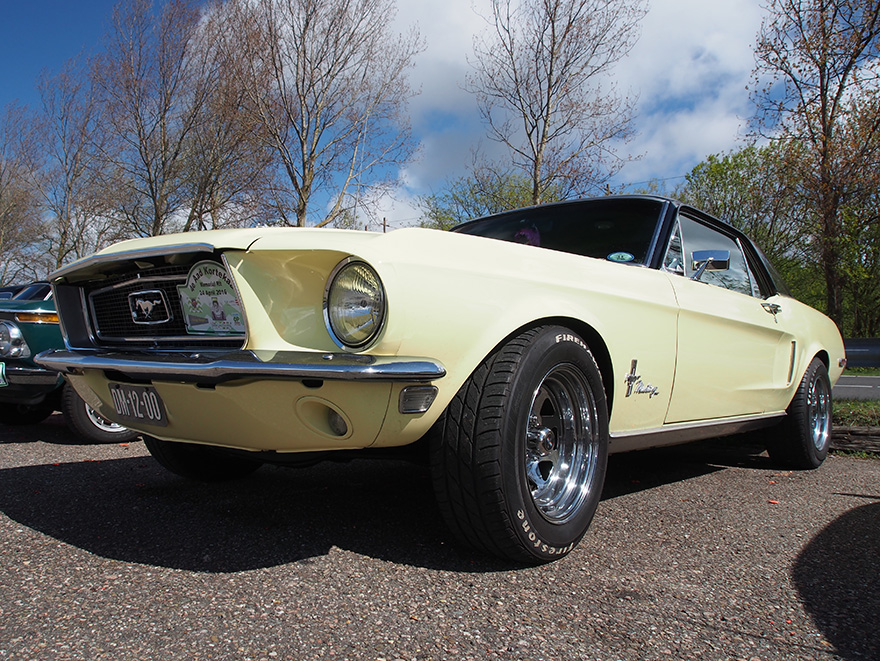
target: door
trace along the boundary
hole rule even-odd
[[[791,381],[791,366],[795,350],[794,337],[785,330],[784,298],[764,298],[738,239],[720,227],[681,214],[667,252],[663,267],[669,273],[679,307],[676,367],[672,395],[666,423],[676,423],[763,413],[783,409],[787,389]]]

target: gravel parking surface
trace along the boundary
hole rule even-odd
[[[562,660],[701,659],[880,659],[880,460],[833,456],[816,472],[774,470],[766,456],[721,442],[612,458],[603,501],[587,537],[566,559],[536,569],[510,566],[463,551],[451,543],[435,509],[426,469],[406,463],[351,462],[295,470],[264,467],[246,481],[220,485],[191,484],[164,471],[148,456],[142,444],[78,446],[57,415],[39,426],[0,429],[0,659],[368,659],[558,659]]]

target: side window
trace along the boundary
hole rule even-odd
[[[691,256],[695,251],[706,250],[722,250],[730,252],[730,263],[727,271],[705,271],[699,279],[703,282],[753,296],[759,296],[758,289],[749,271],[742,249],[736,240],[710,227],[685,216],[680,216],[678,220],[681,234],[681,246],[686,276],[691,277],[696,269]]]

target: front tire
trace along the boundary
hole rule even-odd
[[[832,389],[826,366],[820,359],[814,358],[808,367],[787,410],[787,416],[781,425],[770,432],[772,435],[767,444],[769,454],[774,461],[786,467],[803,470],[814,469],[821,465],[827,456],[831,441],[832,417]]]
[[[203,482],[219,482],[240,479],[254,472],[261,466],[261,462],[210,446],[179,442],[165,441],[144,435],[144,442],[151,455],[165,468],[175,474],[185,478]]]
[[[70,428],[81,439],[90,443],[125,443],[137,438],[138,433],[105,418],[82,399],[70,384],[65,384],[62,393],[62,412]]]
[[[514,561],[535,564],[554,560],[569,553],[587,531],[600,499],[607,462],[608,414],[601,374],[585,342],[570,330],[560,326],[546,326],[526,331],[492,353],[467,380],[431,431],[431,459],[433,480],[439,506],[449,527],[460,541],[470,546]]]

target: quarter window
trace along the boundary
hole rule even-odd
[[[663,269],[676,274],[685,275],[684,262],[684,258],[682,250],[682,243],[680,226],[677,220],[670,238],[663,264]]]

